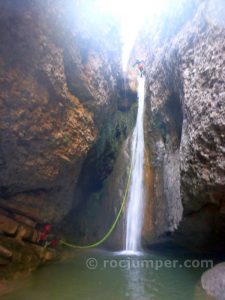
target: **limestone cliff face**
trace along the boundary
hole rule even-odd
[[[225,127],[225,96],[224,92],[225,82],[224,68],[225,64],[225,31],[224,26],[216,26],[212,19],[208,17],[211,12],[209,3],[202,1],[189,21],[182,25],[179,30],[165,41],[149,52],[146,70],[147,76],[146,92],[147,90],[148,140],[150,147],[150,156],[155,172],[154,184],[155,188],[154,205],[155,209],[154,216],[156,234],[160,235],[168,231],[174,231],[181,220],[178,232],[179,238],[197,247],[211,245],[215,246],[212,241],[223,244],[221,237],[224,232],[225,168],[225,141],[224,137]]]
[[[0,11],[0,113],[0,206],[20,213],[40,222],[48,221],[53,222],[59,222],[68,212],[72,204],[73,194],[83,161],[87,153],[94,143],[105,120],[117,107],[117,96],[120,68],[120,45],[117,33],[113,28],[109,20],[103,20],[96,22],[94,12],[87,10],[77,1],[17,1],[7,0],[0,3]]]

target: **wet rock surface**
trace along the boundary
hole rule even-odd
[[[137,106],[133,104],[129,111],[118,111],[108,123],[102,131],[95,145],[88,154],[83,166],[83,168],[78,180],[78,187],[75,193],[74,201],[74,205],[68,215],[64,220],[62,227],[64,232],[70,239],[76,243],[86,245],[100,240],[108,231],[114,222],[122,203],[129,176],[130,166],[130,147],[132,131],[135,123]],[[112,249],[123,249],[124,242],[123,237],[125,233],[124,227],[126,210],[125,209],[115,230],[108,240],[104,243],[104,247],[109,247]],[[81,201],[78,199],[84,199]]]
[[[155,207],[155,228],[157,235],[176,230],[180,221],[178,237],[195,247],[224,247],[222,236],[225,230],[223,212],[225,192],[224,140],[225,100],[224,96],[225,76],[224,70],[225,60],[224,52],[225,31],[223,27],[216,26],[207,18],[208,8],[203,1],[191,19],[178,30],[176,34],[155,49],[149,51],[146,69],[147,82],[146,86],[149,123],[148,127],[149,135],[149,142],[151,146],[151,158],[155,173],[155,195],[154,199]],[[150,54],[154,51],[154,56]]]

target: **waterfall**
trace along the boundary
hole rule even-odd
[[[132,141],[132,169],[131,182],[129,192],[128,206],[127,213],[126,236],[126,251],[130,251],[135,252],[141,249],[141,234],[143,222],[144,196],[143,176],[144,158],[144,128],[143,124],[144,114],[144,101],[145,93],[144,95],[145,78],[138,78],[138,110],[136,124],[133,132]]]

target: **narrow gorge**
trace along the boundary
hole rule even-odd
[[[104,0],[0,0],[0,298],[4,300],[49,299],[124,299],[189,300],[212,299],[225,300],[225,71],[225,0],[184,0],[132,1]]]

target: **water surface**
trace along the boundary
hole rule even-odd
[[[1,297],[2,300],[70,300],[74,299],[85,300],[145,300],[149,299],[164,300],[179,300],[206,299],[204,292],[200,289],[199,284],[200,277],[204,269],[189,268],[189,269],[179,266],[175,268],[168,268],[164,267],[157,270],[148,266],[141,266],[142,260],[149,260],[154,262],[169,259],[178,259],[181,264],[187,256],[182,253],[176,253],[158,254],[153,252],[142,255],[134,256],[124,254],[99,251],[92,251],[90,252],[81,253],[71,262],[54,264],[42,267],[25,280],[23,287],[11,294]],[[129,262],[134,265],[129,269]],[[95,267],[96,261],[98,265]],[[87,268],[87,261],[89,265]]]

